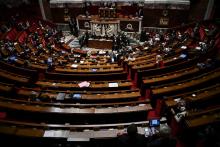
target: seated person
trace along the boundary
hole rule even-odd
[[[156,55],[156,63],[157,67],[161,68],[164,67],[164,63],[161,55],[157,54],[159,55]]]
[[[52,58],[50,56],[47,60],[47,62],[48,66],[52,66],[53,62]]]
[[[187,50],[183,50],[180,56],[179,57],[179,58],[186,59],[188,58],[188,51]]]
[[[8,60],[9,63],[13,63],[17,61],[17,57],[14,55],[13,55],[9,57]]]
[[[176,147],[176,140],[172,137],[171,136],[171,128],[167,125],[162,125],[161,124],[160,129],[158,134],[154,134],[156,135],[151,137],[153,138],[149,139],[148,145],[147,143],[147,147]]]
[[[147,142],[145,137],[143,136],[145,135],[138,134],[137,130],[137,126],[134,124],[130,124],[132,125],[129,125],[127,129],[127,133],[125,134],[119,135],[118,138],[117,143],[118,147],[146,147],[146,142]]]

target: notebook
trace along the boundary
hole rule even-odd
[[[109,87],[118,87],[118,83],[109,83]]]

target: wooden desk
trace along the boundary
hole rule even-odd
[[[79,82],[80,84],[80,81],[76,82],[71,82],[73,83],[68,82],[68,83],[50,82],[45,81],[39,81],[35,83],[36,85],[44,87],[53,88],[58,89],[56,88],[70,89],[74,89],[83,90],[87,89],[87,90],[91,89],[89,90],[95,89],[93,90],[102,89],[115,89],[126,88],[130,88],[132,86],[132,82],[128,80],[119,80],[117,81],[107,81],[97,82],[99,81],[90,82],[90,86],[88,87],[84,87],[80,88],[78,85]],[[114,82],[118,83],[118,87],[109,87],[109,83],[116,83]]]
[[[196,75],[194,74],[199,73],[200,69],[197,67],[193,67],[189,68],[182,70],[166,74],[159,76],[157,76],[150,78],[147,77],[143,79],[143,85],[141,86],[151,87],[149,86],[154,86],[158,85],[163,84],[174,81],[176,82],[179,79],[184,80],[182,79],[187,78],[191,75]]]
[[[89,48],[102,49],[112,49],[112,40],[103,40],[93,39],[89,39],[88,42],[88,46]]]
[[[91,74],[106,73],[121,72],[125,71],[124,70],[123,68],[119,67],[112,67],[98,68],[94,68],[88,67],[90,68],[55,68],[55,72],[64,73],[73,73],[78,74],[76,73],[83,74]]]
[[[214,87],[210,89],[208,89],[204,91],[198,93],[194,93],[194,95],[190,95],[183,98],[190,102],[196,102],[203,101],[205,102],[207,100],[212,100],[210,99],[219,97],[220,93],[220,87],[219,86],[215,87]]]
[[[17,82],[22,83],[26,83],[26,84],[30,81],[30,77],[25,77],[20,75],[14,74],[16,73],[11,73],[0,69],[0,77],[10,80],[14,82],[16,81]]]
[[[78,81],[85,81],[83,80],[92,81],[103,81],[110,80],[108,81],[113,80],[123,80],[127,79],[127,74],[126,72],[112,73],[93,74],[66,74],[65,72],[65,74],[49,72],[46,72],[45,75],[46,79],[51,80],[55,80],[59,79],[59,81],[69,81],[73,80]]]
[[[68,107],[85,108],[97,107],[98,108],[112,107],[119,106],[127,106],[134,105],[145,104],[149,104],[150,102],[150,100],[148,99],[144,100],[126,101],[109,102],[95,103],[74,103],[66,102],[68,103],[63,103],[59,101],[60,102],[50,102],[40,101],[30,100],[19,95],[17,95],[15,100],[10,97],[6,96],[0,96],[0,98],[2,101],[6,101],[10,103],[11,102],[21,104],[28,104],[35,105],[48,106],[59,107],[63,108]]]
[[[31,68],[39,71],[44,71],[44,72],[48,69],[48,65],[44,64],[36,64],[32,63],[28,66]]]
[[[57,124],[58,125],[51,124],[39,123],[29,122],[25,122],[14,120],[0,120],[0,132],[1,134],[14,135],[25,137],[30,137],[53,138],[67,138],[68,141],[89,141],[92,137],[93,139],[102,138],[116,138],[118,133],[124,133],[129,125],[133,123],[137,125],[138,129],[138,133],[144,135],[144,129],[149,127],[149,122],[147,121],[131,122],[125,123],[107,124],[83,125]],[[166,119],[161,118],[163,119],[160,120],[161,124],[166,124]],[[49,135],[49,131],[50,133],[52,135]],[[11,126],[15,126],[16,127],[11,127]]]
[[[177,102],[173,99],[177,98],[181,98],[185,100],[186,100],[187,104],[190,105],[195,102],[198,107],[200,102],[205,103],[212,100],[213,99],[217,99],[220,93],[220,87],[219,82],[218,84],[204,88],[205,89],[200,89],[195,91],[183,93],[178,95],[172,96],[174,97],[169,97],[165,99],[165,103],[166,107],[170,108],[175,107],[177,106]],[[189,109],[191,109],[190,107]],[[192,109],[194,109],[193,107]]]
[[[182,69],[187,68],[191,66],[196,64],[198,59],[199,58],[195,58],[191,59],[177,63],[173,64],[169,66],[166,66],[162,68],[158,68],[145,70],[138,70],[137,73],[137,84],[140,88],[141,85],[142,79],[142,77],[157,76],[156,75],[164,74],[169,72],[173,72],[173,71]]]
[[[36,76],[38,72],[36,71],[38,70],[33,70],[21,67],[18,67],[14,65],[7,63],[3,62],[5,61],[0,61],[0,68],[8,71],[12,73],[15,73],[21,75],[30,77],[35,76]]]
[[[33,137],[42,137],[44,134],[44,130],[43,129],[29,128],[20,128],[18,129],[17,127],[16,132],[14,135],[18,136]]]
[[[12,84],[0,83],[0,90],[1,94],[10,93],[12,91],[14,84]]]
[[[60,117],[62,117],[62,115],[69,114],[75,114],[79,115],[84,114],[92,115],[99,114],[112,114],[110,115],[123,113],[142,112],[147,112],[152,109],[151,105],[149,104],[141,104],[134,106],[122,106],[110,108],[93,108],[95,107],[87,108],[80,108],[72,107],[66,108],[68,107],[63,108],[59,107],[41,106],[36,106],[25,104],[21,105],[23,104],[10,103],[10,105],[6,102],[0,100],[0,108],[4,108],[6,112],[8,110],[13,111],[17,111],[17,113],[21,112],[21,111],[35,115],[38,113],[47,115],[54,114],[60,114]]]
[[[169,108],[174,107],[177,105],[177,102],[172,99],[166,99],[165,101],[165,105]]]
[[[116,63],[103,63],[105,64],[98,63],[88,64],[84,63],[86,64],[82,63],[84,64],[78,64],[78,63],[74,65],[78,65],[77,66],[76,68],[74,67],[71,68],[77,69],[84,68],[108,68],[110,67],[115,68],[113,67],[118,67],[120,66]],[[71,65],[75,63],[70,63],[65,66],[69,67],[73,66]]]
[[[26,88],[17,88],[16,93],[17,94],[17,98],[21,97],[26,98],[30,98],[34,96],[34,97],[38,98],[42,98],[42,100],[44,100],[43,98],[45,97],[49,99],[44,101],[57,101],[57,97],[59,93],[64,93],[65,95],[63,100],[58,100],[59,102],[74,101],[81,101],[81,102],[85,100],[85,101],[89,100],[90,101],[107,101],[118,100],[118,101],[122,100],[133,101],[138,100],[138,99],[140,96],[140,92],[138,89],[134,90],[128,90],[110,91],[102,91],[98,92],[98,91],[93,92],[83,91],[65,91],[51,90],[43,91],[39,89],[38,90],[34,89]],[[80,94],[80,96],[79,98],[75,98],[70,95],[72,94]]]
[[[156,63],[154,62],[150,62],[152,63],[144,63],[139,65],[135,65],[131,67],[131,76],[134,80],[134,78],[138,70],[144,70],[157,69],[161,69],[159,68],[158,68]],[[173,65],[184,61],[184,59],[181,59],[177,57],[178,58],[174,57],[175,58],[171,57],[173,58],[168,58],[165,60],[164,61],[164,65],[167,66]]]
[[[187,125],[188,128],[193,128],[206,125],[209,124],[216,123],[220,122],[220,108],[218,105],[218,107],[211,109],[205,110],[198,113],[194,113],[194,115],[192,112],[191,116],[187,116],[185,119],[185,121]]]
[[[172,92],[174,93],[178,91],[179,92],[184,90],[185,89],[190,88],[192,91],[192,88],[198,86],[202,84],[204,84],[209,81],[212,80],[218,79],[220,75],[220,70],[218,69],[217,69],[213,71],[205,74],[201,76],[196,79],[183,83],[181,83],[173,85],[166,87],[156,88],[152,90],[153,95],[156,97],[160,95],[160,96],[163,95],[171,94]]]
[[[142,59],[138,59],[137,61],[136,57],[134,61],[130,61],[128,62],[128,66],[136,66],[140,64],[144,64],[148,63],[155,62],[155,57],[151,57],[151,58]]]

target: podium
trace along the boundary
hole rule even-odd
[[[112,40],[100,39],[89,39],[88,42],[88,46],[89,48],[102,49],[112,49]]]

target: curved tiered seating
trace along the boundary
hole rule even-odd
[[[193,128],[218,122],[219,106],[217,99],[219,95],[219,85],[213,86],[220,77],[219,66],[208,69],[202,69],[196,65],[198,63],[203,62],[212,55],[215,47],[211,46],[208,51],[201,52],[194,48],[199,46],[199,41],[195,41],[193,37],[188,37],[183,41],[176,36],[167,46],[163,46],[161,42],[157,42],[151,46],[133,46],[131,52],[122,56],[126,56],[119,59],[118,63],[117,61],[112,62],[109,54],[101,54],[94,52],[89,53],[80,49],[74,49],[68,46],[68,43],[61,42],[62,35],[56,32],[53,32],[50,39],[45,36],[48,30],[52,30],[50,26],[43,27],[36,23],[31,23],[31,26],[25,31],[12,33],[10,39],[13,43],[8,43],[15,49],[14,53],[7,49],[0,51],[4,58],[0,62],[0,79],[2,80],[0,84],[0,113],[5,114],[0,117],[0,134],[31,137],[47,138],[51,132],[56,134],[58,132],[62,134],[54,137],[68,138],[71,139],[80,138],[87,139],[105,137],[116,137],[118,132],[122,130],[131,123],[135,123],[139,126],[139,130],[144,135],[144,128],[149,126],[148,121],[152,118],[151,114],[157,114],[156,117],[160,118],[164,115],[163,111],[172,108],[178,107],[178,101],[173,99],[181,96],[187,103],[187,107],[196,108],[195,103],[199,104],[204,110],[200,112],[193,112],[188,108],[188,115],[183,119],[188,128]],[[185,49],[180,46],[186,46],[188,52],[193,52],[190,57],[184,58],[179,57]],[[156,61],[156,57],[159,53],[163,58],[164,67],[160,67]],[[164,47],[171,47],[174,51],[171,55],[162,51]],[[201,39],[207,38],[209,40],[208,36],[202,33]],[[53,58],[52,65],[47,62],[49,58]],[[146,90],[153,92],[145,96]],[[4,41],[2,42],[7,44],[6,38],[2,37]],[[11,60],[11,56],[15,56],[16,60]],[[85,81],[86,86],[79,86]],[[212,104],[217,106],[208,107]],[[180,28],[181,32],[185,28]],[[158,107],[159,112],[156,112]]]

